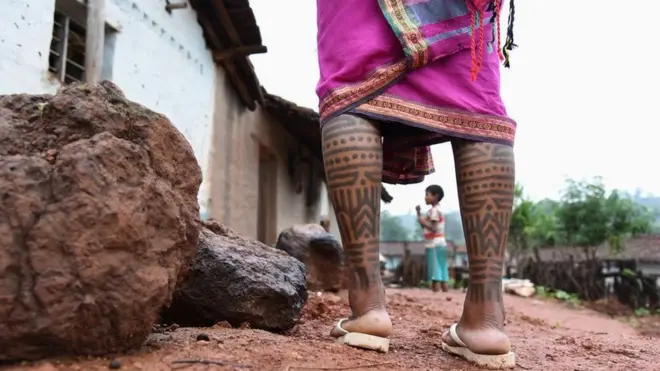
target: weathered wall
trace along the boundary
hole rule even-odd
[[[206,46],[195,14],[190,8],[173,11],[171,15],[165,11],[165,0],[106,0],[106,18],[108,25],[117,30],[113,40],[113,54],[104,67],[104,76],[111,75],[111,80],[124,90],[127,97],[167,116],[191,143],[205,175],[199,198],[203,211],[208,197],[209,187],[207,169],[213,111],[213,101],[215,77],[215,67],[210,53]],[[55,93],[60,84],[48,71],[48,61],[56,0],[1,0],[0,5],[0,22],[3,26],[0,35],[0,94],[19,93]]]
[[[218,83],[215,95],[215,103],[217,107],[211,153],[212,163],[210,172],[212,185],[210,207],[210,216],[229,225],[240,233],[255,238],[257,234],[258,218],[259,144],[266,146],[275,157],[276,163],[276,185],[272,195],[276,200],[276,226],[278,232],[294,224],[319,222],[322,214],[327,213],[320,201],[310,208],[305,206],[305,192],[297,195],[287,172],[287,157],[289,149],[296,148],[296,142],[276,120],[259,108],[254,112],[250,112],[241,105],[229,82],[224,77],[225,71],[218,67]],[[320,199],[328,197],[321,186]]]

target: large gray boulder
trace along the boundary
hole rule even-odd
[[[162,322],[173,322],[185,326],[209,326],[222,321],[227,321],[235,327],[247,322],[251,327],[274,331],[283,331],[293,328],[300,318],[307,296],[304,264],[284,253],[256,241],[242,237],[223,225],[214,221],[207,221],[200,232],[197,254],[185,280],[175,294],[171,306],[162,312]]]
[[[318,291],[331,291],[335,292],[341,290],[344,279],[343,249],[340,242],[320,225],[316,224],[306,224],[293,226],[282,231],[278,238],[275,248],[286,252],[306,265],[307,271],[307,282],[309,290]]]
[[[105,82],[95,85],[76,84],[65,87],[55,95],[18,95],[0,96],[0,360],[27,359],[66,354],[102,354],[139,348],[149,334],[162,306],[169,303],[178,278],[195,254],[197,244],[199,211],[197,194],[201,180],[201,172],[191,147],[182,134],[165,117],[128,100],[113,83]]]

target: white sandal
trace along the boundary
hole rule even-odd
[[[457,333],[457,324],[455,323],[449,328],[449,334],[454,343],[458,344],[458,346],[452,346],[442,341],[442,349],[449,353],[463,358],[480,366],[491,369],[500,369],[515,368],[515,355],[512,351],[501,355],[489,355],[477,354],[468,349],[464,342],[459,337]]]
[[[337,342],[350,346],[358,348],[371,350],[388,353],[390,340],[387,338],[379,337],[367,334],[346,331],[342,326],[342,324],[350,319],[346,318],[339,321],[331,333],[331,335],[337,337]]]

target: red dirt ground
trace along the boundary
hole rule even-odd
[[[459,318],[463,293],[433,294],[430,290],[412,289],[388,289],[389,307],[395,326],[395,332],[388,355],[349,348],[335,343],[326,336],[330,328],[337,319],[348,314],[348,306],[344,296],[310,293],[310,298],[301,324],[288,334],[278,335],[258,330],[226,328],[220,324],[210,328],[182,328],[153,333],[141,351],[115,357],[122,364],[121,370],[186,370],[279,370],[283,371],[314,370],[479,370],[465,362],[442,352],[439,345],[441,332]],[[569,307],[562,303],[508,296],[505,299],[507,310],[507,331],[512,339],[518,363],[517,370],[574,371],[618,370],[660,370],[660,341],[656,338],[641,334],[631,325],[588,309]],[[110,359],[60,359],[0,368],[3,371],[85,371],[108,370]],[[174,362],[189,359],[219,361],[220,365],[180,364]],[[210,341],[195,341],[200,333],[208,334]]]

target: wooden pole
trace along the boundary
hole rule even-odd
[[[402,264],[403,266],[404,285],[408,286],[412,285],[410,283],[412,280],[410,276],[411,274],[410,250],[408,247],[408,243],[404,241],[404,255]]]
[[[85,81],[89,83],[95,83],[101,80],[105,33],[105,0],[87,0],[86,38],[85,51]]]

